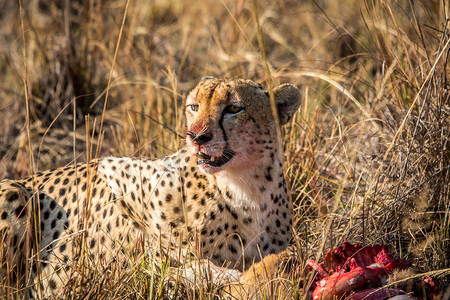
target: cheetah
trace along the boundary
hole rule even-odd
[[[5,261],[16,267],[24,263],[24,257],[34,257],[28,268],[29,273],[19,287],[32,286],[28,291],[31,295],[58,296],[71,277],[83,244],[92,258],[102,262],[121,259],[126,251],[140,247],[159,257],[166,256],[180,262],[190,254],[213,265],[243,271],[267,255],[283,251],[287,246],[291,236],[292,219],[291,214],[292,208],[282,167],[282,151],[277,139],[275,119],[272,112],[269,94],[261,85],[248,80],[206,77],[186,96],[186,145],[174,153],[158,159],[119,157],[107,157],[38,173],[24,179],[0,181],[0,236],[4,241],[0,265],[4,272]],[[283,84],[273,90],[280,124],[287,124],[300,105],[300,92],[293,84]],[[33,285],[35,279],[39,277],[39,285]]]

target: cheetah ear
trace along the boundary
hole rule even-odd
[[[292,117],[299,107],[301,102],[301,94],[298,88],[291,84],[282,84],[273,90],[276,103],[277,103],[277,109],[281,125],[288,123]]]

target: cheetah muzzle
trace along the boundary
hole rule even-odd
[[[198,159],[197,163],[200,165],[208,165],[214,167],[220,167],[224,165],[230,161],[233,157],[234,156],[234,152],[230,149],[226,148],[224,151],[224,154],[218,157],[211,156],[201,152],[200,151],[197,155]]]
[[[185,266],[192,254],[199,260],[218,267],[225,266],[238,273],[249,268],[251,264],[272,253],[279,253],[287,247],[291,236],[292,220],[292,204],[289,199],[282,164],[282,151],[277,139],[275,123],[268,93],[262,86],[249,80],[234,80],[206,77],[186,96],[186,146],[160,159],[120,157],[108,157],[37,173],[24,179],[0,181],[0,233],[9,237],[0,250],[0,284],[7,285],[7,268],[1,263],[9,259],[10,265],[22,270],[20,262],[25,258],[32,262],[30,273],[17,277],[10,291],[17,293],[16,287],[31,287],[31,297],[48,297],[60,295],[71,278],[73,267],[77,265],[81,244],[86,246],[90,260],[106,269],[115,269],[110,265],[131,266],[130,249],[144,249],[154,257],[160,259],[167,256],[178,265]],[[286,125],[300,105],[300,92],[294,85],[283,84],[273,90],[280,122]],[[38,233],[35,240],[27,238],[33,232]]]

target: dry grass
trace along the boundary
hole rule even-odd
[[[243,0],[231,1],[129,1],[125,24],[121,26],[128,1],[63,1],[39,0],[23,2],[23,35],[18,1],[2,0],[0,4],[0,178],[24,176],[31,173],[33,157],[35,171],[86,159],[86,143],[89,139],[95,149],[101,143],[101,154],[158,157],[177,149],[184,141],[177,134],[183,135],[183,95],[204,75],[249,78],[269,86],[272,81],[296,83],[303,92],[303,103],[293,123],[282,131],[285,153],[285,165],[295,205],[295,241],[299,246],[299,257],[319,258],[323,253],[346,240],[364,244],[387,243],[397,257],[411,259],[418,273],[450,269],[450,65],[450,9],[447,1],[363,1],[353,0],[331,1],[257,1],[261,41],[254,21],[255,7]],[[133,264],[134,268],[120,271],[118,276],[110,276],[92,262],[88,262],[75,285],[74,298],[165,298],[168,292],[159,280],[166,274],[166,262],[157,266],[147,256]],[[191,299],[212,298],[217,291],[215,286],[198,290],[176,290],[175,295]],[[444,274],[434,279],[443,290],[450,282],[449,276]],[[86,120],[89,120],[90,134],[86,134]],[[103,121],[103,110],[107,93],[108,99]],[[105,132],[99,144],[100,127]]]

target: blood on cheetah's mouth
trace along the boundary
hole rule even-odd
[[[216,157],[208,155],[204,153],[200,152],[197,153],[198,160],[198,164],[202,164],[209,165],[213,167],[221,167],[232,159],[234,155],[233,151],[227,148],[226,150],[225,148],[223,155],[219,157]]]

